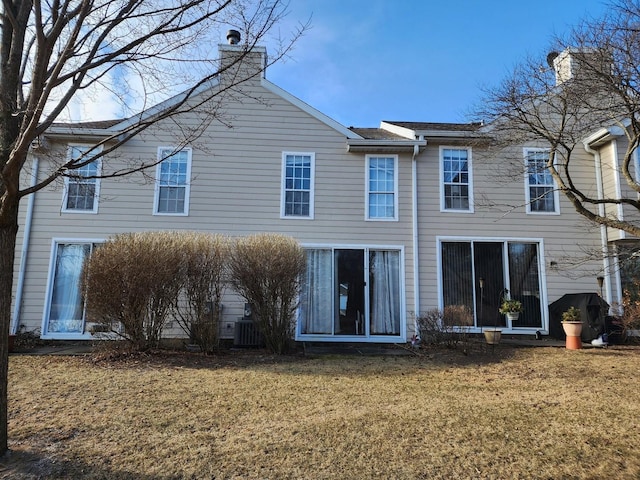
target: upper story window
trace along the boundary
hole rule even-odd
[[[398,202],[397,193],[398,189],[397,170],[397,156],[373,156],[369,155],[366,157],[367,171],[367,186],[366,209],[367,219],[372,220],[398,220]]]
[[[99,159],[90,162],[80,168],[69,170],[68,173],[71,177],[65,177],[65,186],[63,200],[63,212],[91,213],[97,213],[100,181],[96,177],[100,175],[101,163]],[[68,156],[69,160],[79,160],[79,162],[84,162],[99,153],[101,149],[96,148],[83,160],[83,156],[93,147],[88,145],[70,145],[68,151]]]
[[[473,199],[471,166],[471,149],[467,148],[460,148],[440,147],[440,154],[441,186],[441,211],[473,212]]]
[[[547,167],[547,163],[549,158],[549,150],[541,149],[524,149],[526,173],[525,171],[527,213],[555,214],[559,213],[559,203],[558,194],[555,182]]]
[[[283,152],[283,172],[281,202],[281,218],[313,218],[314,214],[314,185],[315,153],[299,153]]]
[[[157,165],[156,178],[156,183],[154,209],[154,214],[181,215],[188,215],[190,184],[191,158],[192,154],[191,149],[187,148],[178,151],[171,147],[160,147],[158,151],[158,159],[161,162]]]

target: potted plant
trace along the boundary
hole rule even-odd
[[[489,328],[483,330],[484,337],[487,344],[492,345],[499,344],[501,339],[501,334],[502,330],[499,328]]]
[[[566,335],[566,348],[571,349],[577,349],[581,348],[581,342],[582,322],[580,310],[574,306],[572,306],[562,314],[562,322],[563,329]]]
[[[501,305],[499,309],[500,313],[506,315],[511,322],[518,320],[520,313],[524,310],[521,302],[517,300],[511,299],[505,299]]]

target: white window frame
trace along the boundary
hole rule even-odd
[[[367,154],[365,158],[365,221],[398,221],[399,217],[398,208],[399,208],[398,193],[398,178],[399,174],[398,169],[398,155],[389,155]],[[382,159],[393,159],[393,169],[394,167],[393,191],[380,192],[376,191],[372,192],[370,189],[370,184],[371,162],[372,159]],[[385,217],[374,217],[370,216],[370,196],[373,194],[381,194],[393,194],[393,216]]]
[[[314,215],[315,179],[315,152],[304,152],[282,151],[282,158],[281,185],[281,195],[280,218],[285,219],[311,220],[314,219]],[[310,157],[310,182],[309,189],[287,189],[286,186],[287,175],[286,177],[287,163],[287,158],[297,156]],[[298,215],[286,214],[286,193],[289,191],[294,191],[309,192],[309,215]]]
[[[529,183],[529,153],[544,152],[548,155],[550,150],[547,148],[536,148],[526,147],[523,148],[525,185],[525,195],[526,213],[533,215],[559,215],[560,213],[559,194],[556,181],[552,178],[552,185],[545,185],[553,188],[552,192],[554,204],[554,211],[535,211],[531,209],[531,195],[530,190],[532,186]]]
[[[154,215],[175,216],[189,216],[189,211],[190,187],[191,179],[192,153],[192,149],[188,147],[179,148],[170,146],[159,146],[157,152],[158,163],[156,167],[153,213]],[[184,208],[182,212],[163,212],[159,211],[160,189],[167,185],[161,185],[160,180],[162,163],[171,158],[172,156],[182,152],[187,152],[187,162],[186,181],[184,185],[176,185],[185,189]],[[173,152],[169,155],[165,154],[168,151]]]
[[[75,244],[80,245],[92,244],[92,250],[95,246],[105,242],[104,238],[53,238],[52,241],[46,291],[41,329],[42,334],[40,338],[47,339],[68,340],[89,339],[93,338],[87,327],[86,311],[83,311],[83,321],[84,327],[83,332],[79,333],[49,332],[48,329],[56,270],[56,260],[58,252],[58,247],[61,245]]]
[[[509,324],[505,327],[501,327],[503,332],[516,334],[532,334],[539,330],[542,334],[547,335],[549,332],[549,317],[548,308],[543,307],[549,303],[548,297],[545,252],[545,243],[543,238],[529,237],[483,237],[461,236],[436,236],[437,254],[437,279],[438,309],[444,310],[443,298],[444,299],[442,244],[449,242],[465,242],[476,243],[491,242],[507,244],[510,243],[523,243],[536,244],[538,249],[538,275],[541,312],[542,329],[534,327],[525,327],[509,328]],[[475,326],[465,330],[469,333],[481,333],[485,327],[479,327]],[[508,258],[505,254],[503,257],[503,270],[508,273]],[[475,292],[474,294],[474,305],[475,303]]]
[[[318,249],[329,250],[333,253],[337,250],[352,249],[363,250],[366,258],[372,250],[386,251],[397,251],[399,255],[399,284],[400,316],[399,335],[381,335],[377,334],[361,335],[350,335],[322,334],[302,333],[302,327],[299,316],[299,306],[296,314],[295,341],[345,342],[374,343],[402,343],[407,341],[406,275],[405,270],[406,265],[405,246],[389,244],[363,244],[301,243],[302,249]],[[365,278],[368,279],[370,274],[367,260],[365,264]],[[368,287],[365,283],[365,301],[369,303]],[[335,279],[335,271],[331,271],[331,285]],[[366,307],[366,318],[369,318],[369,309]]]
[[[472,158],[472,151],[471,147],[452,146],[448,145],[443,145],[439,147],[439,173],[440,195],[440,211],[448,213],[474,213],[473,177]],[[467,209],[451,208],[446,207],[445,193],[444,164],[444,150],[465,150],[467,153],[467,171],[468,203],[469,205]],[[466,184],[458,184],[462,186]]]
[[[64,177],[64,190],[63,194],[62,207],[61,212],[66,213],[94,214],[98,214],[98,208],[100,189],[100,178],[94,178],[83,181],[81,178],[76,178]],[[95,186],[93,198],[93,209],[88,209],[68,208],[69,192],[70,184],[86,183],[93,183]],[[95,146],[92,144],[77,144],[73,143],[68,145],[67,152],[67,161],[72,161],[72,152],[74,148],[83,149],[86,151]],[[97,166],[96,173],[97,176],[101,175],[102,158],[94,160]],[[100,154],[103,146],[95,147],[95,151],[94,155]],[[74,172],[74,170],[69,170],[70,174]]]

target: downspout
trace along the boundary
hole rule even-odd
[[[600,225],[601,247],[603,258],[603,263],[605,283],[605,300],[611,305],[612,301],[611,280],[611,265],[609,256],[607,227],[604,225]],[[603,182],[600,152],[594,149],[586,142],[584,142],[584,147],[586,151],[594,156],[596,176],[596,181],[598,200],[604,199]],[[606,215],[605,206],[603,203],[598,205],[598,214],[602,217]]]
[[[418,204],[417,169],[417,156],[419,152],[419,147],[416,143],[414,146],[412,157],[412,230],[413,252],[414,300],[414,332],[417,336],[419,331],[417,318],[420,314],[420,290],[419,267],[419,249],[418,242],[419,238],[418,229]],[[423,136],[419,136],[419,140],[424,140]]]
[[[23,238],[19,272],[18,277],[13,317],[11,323],[10,330],[10,334],[14,335],[18,332],[22,301],[26,271],[26,266],[30,240],[30,236],[33,214],[35,198],[35,192],[29,195],[26,214],[24,235]],[[30,187],[34,187],[37,183],[39,163],[39,158],[35,154],[33,158]]]

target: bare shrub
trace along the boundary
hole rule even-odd
[[[444,308],[442,318],[443,324],[449,327],[472,327],[474,323],[473,320],[473,315],[469,307],[462,305],[449,305]]]
[[[300,287],[300,279],[306,268],[306,260],[303,249],[292,237],[274,234],[260,234],[238,239],[231,250],[229,265],[231,283],[237,291],[252,307],[254,321],[262,333],[267,347],[276,354],[283,354],[287,349],[293,332],[294,318]]]
[[[191,232],[187,232],[180,235],[182,262],[182,283],[179,297],[174,305],[174,318],[186,334],[206,353],[211,353],[217,348],[219,340],[218,330],[222,306],[222,299],[225,288],[225,276],[229,245],[229,240],[225,236]]]
[[[88,319],[93,322],[109,326],[110,330],[128,339],[137,350],[156,348],[159,344],[168,314],[175,303],[181,284],[182,256],[177,254],[180,243],[178,234],[174,232],[143,232],[117,235],[97,249],[85,265],[83,277]]]
[[[446,306],[444,310],[436,309],[429,310],[424,314],[419,316],[417,319],[421,342],[433,345],[443,345],[449,348],[456,348],[459,343],[468,342],[468,328],[473,326],[473,316],[469,308],[463,305]]]
[[[612,305],[620,314],[616,319],[616,324],[619,329],[620,336],[623,341],[638,340],[637,333],[640,329],[640,296],[638,292],[640,292],[640,281],[634,280],[632,290],[624,292],[621,305]]]

